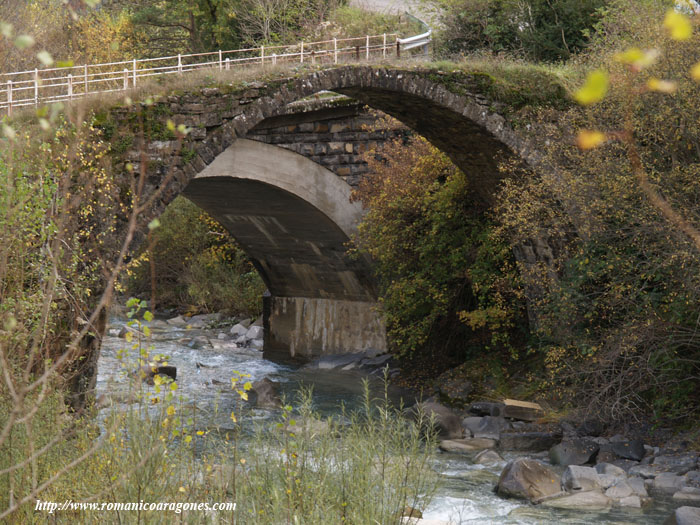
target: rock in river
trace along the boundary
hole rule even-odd
[[[553,470],[534,460],[525,458],[518,458],[508,463],[502,472],[498,482],[497,491],[500,496],[537,500],[560,493],[560,478]]]

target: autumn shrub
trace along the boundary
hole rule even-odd
[[[390,344],[400,354],[407,356],[438,352],[454,358],[477,357],[482,351],[512,349],[512,334],[522,328],[522,304],[518,301],[517,280],[508,244],[491,234],[493,225],[470,188],[469,177],[457,169],[447,157],[421,137],[415,137],[405,144],[398,141],[383,147],[381,157],[368,156],[372,176],[363,180],[356,195],[369,210],[359,227],[355,245],[372,258],[380,286],[380,302],[386,321]]]
[[[553,170],[537,178],[507,183],[497,215],[514,243],[525,242],[534,235],[556,237],[561,247],[548,275],[532,273],[526,286],[546,288],[536,305],[540,342],[549,376],[543,386],[572,403],[610,420],[619,421],[653,415],[668,422],[682,422],[697,417],[698,391],[694,386],[700,370],[700,348],[693,334],[697,331],[700,255],[692,239],[651,198],[640,182],[640,169],[647,175],[651,189],[679,215],[697,228],[700,163],[699,107],[700,87],[690,76],[691,68],[700,61],[700,38],[696,31],[690,39],[680,42],[669,39],[661,25],[666,10],[666,2],[646,3],[643,10],[629,2],[616,2],[616,11],[610,13],[609,41],[597,45],[581,66],[609,68],[610,92],[600,103],[560,114],[557,128],[542,122],[539,129],[548,130],[551,147],[547,151]],[[632,43],[643,50],[656,49],[660,55],[645,68],[626,64],[627,56],[618,54]],[[576,130],[599,130],[607,142],[590,151],[582,151],[573,144]],[[625,19],[631,30],[618,40],[614,29],[617,20]],[[670,93],[659,92],[656,78],[678,83]],[[639,152],[640,167],[634,167],[634,153]]]
[[[507,0],[428,0],[428,4],[434,9],[440,22],[439,45],[440,52],[448,54],[472,54],[476,52],[505,52],[522,56],[535,61],[551,61],[566,60],[586,47],[607,5],[608,0],[529,0],[525,1]]]
[[[226,311],[254,316],[259,314],[265,286],[251,262],[225,229],[194,204],[183,197],[178,197],[169,206],[160,219],[161,226],[152,232],[148,245],[134,261],[128,271],[127,288],[131,294],[141,294],[150,299],[153,294],[157,305],[175,307],[189,305],[207,311]]]

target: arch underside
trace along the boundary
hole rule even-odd
[[[369,266],[365,258],[351,258],[346,253],[349,240],[363,212],[359,204],[350,202],[350,187],[333,173],[299,154],[278,147],[240,138],[188,184],[183,193],[222,224],[228,230],[254,261],[272,296],[320,298],[356,301],[374,301],[375,295]]]

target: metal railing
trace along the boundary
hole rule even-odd
[[[273,65],[292,62],[305,63],[337,63],[357,62],[392,55],[401,56],[401,51],[427,45],[430,40],[430,31],[421,35],[405,39],[399,39],[397,33],[328,40],[317,42],[302,42],[293,45],[265,46],[254,48],[191,54],[181,54],[164,57],[65,67],[58,67],[0,74],[0,109],[11,115],[14,109],[61,101],[69,101],[92,94],[125,91],[136,86],[144,79],[160,75],[181,74],[204,69],[226,70],[253,65]]]

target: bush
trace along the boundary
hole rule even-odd
[[[234,408],[236,423],[224,429],[204,422],[194,408],[176,395],[177,384],[163,380],[147,391],[138,380],[131,388],[137,402],[125,408],[108,408],[100,428],[88,421],[76,421],[62,415],[60,399],[44,399],[39,417],[35,422],[30,435],[18,430],[13,437],[11,452],[0,455],[0,468],[5,468],[20,460],[19,450],[41,447],[57,436],[65,438],[38,462],[38,468],[27,463],[9,474],[0,475],[0,512],[8,506],[10,496],[30,489],[33,481],[41,483],[73,461],[82,460],[66,471],[38,497],[45,501],[59,501],[121,503],[236,503],[235,511],[213,513],[193,510],[149,510],[57,511],[54,515],[57,522],[88,521],[97,515],[102,522],[123,523],[135,520],[155,525],[172,523],[175,518],[185,523],[200,523],[216,515],[259,525],[286,523],[317,525],[329,523],[366,523],[399,524],[405,506],[426,509],[438,485],[438,476],[431,468],[436,448],[435,435],[422,429],[426,420],[409,421],[386,399],[371,399],[367,383],[361,409],[351,414],[342,412],[339,417],[323,419],[313,409],[311,390],[300,391],[295,408],[286,404],[275,421],[256,424],[244,416],[246,409],[239,402]],[[4,523],[21,524],[37,520],[34,498],[5,519]],[[10,408],[0,396],[0,415],[5,415]],[[206,415],[216,419],[216,410]]]
[[[612,137],[606,145],[589,152],[580,151],[556,131],[548,137],[552,145],[547,154],[558,170],[520,183],[511,181],[503,192],[499,217],[515,244],[542,235],[556,237],[561,247],[551,268],[526,276],[526,285],[547,290],[533,307],[538,313],[540,345],[549,374],[544,388],[558,392],[568,401],[615,422],[652,415],[668,422],[692,421],[698,415],[698,392],[690,387],[700,372],[700,347],[693,336],[700,313],[700,255],[691,241],[655,207],[640,187],[638,176],[628,158],[628,144],[613,139],[621,128],[629,130],[653,187],[681,216],[697,227],[700,166],[700,132],[698,128],[700,88],[687,74],[692,66],[700,61],[700,36],[696,33],[688,42],[673,42],[665,36],[661,27],[667,2],[645,2],[643,6],[618,1],[603,22],[603,29],[612,39],[604,44],[600,41],[581,64],[585,67],[609,66],[612,86],[608,97],[593,107],[571,110],[560,116],[559,127],[568,130],[598,128]],[[630,44],[660,50],[659,62],[640,73],[614,60],[614,55]],[[677,91],[671,95],[636,89],[650,78],[677,80]],[[619,48],[614,25],[622,18],[628,26]]]
[[[356,195],[369,210],[359,227],[356,245],[373,259],[380,286],[380,301],[386,320],[390,344],[400,355],[423,354],[438,348],[461,359],[484,350],[510,348],[510,334],[521,327],[522,313],[517,297],[515,273],[508,245],[490,234],[492,226],[480,204],[470,190],[468,177],[456,168],[447,157],[419,136],[405,144],[398,142],[385,146],[382,151],[383,160],[379,160],[371,153],[367,156],[373,175],[363,180]],[[458,316],[464,323],[460,327]]]

